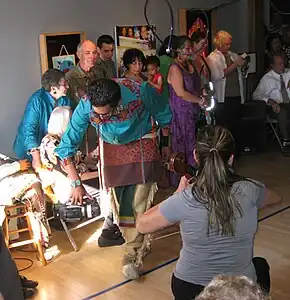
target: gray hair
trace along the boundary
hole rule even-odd
[[[265,300],[269,299],[263,292],[259,286],[253,281],[245,276],[234,276],[218,275],[206,286],[204,290],[199,296],[194,299],[197,300],[256,300]]]

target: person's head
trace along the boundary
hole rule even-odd
[[[231,47],[232,43],[232,37],[228,32],[224,31],[218,31],[217,34],[216,34],[213,42],[215,46],[217,49],[218,50],[224,54],[227,54]]]
[[[125,68],[132,74],[136,76],[140,75],[143,70],[143,69],[145,62],[145,57],[142,51],[138,49],[134,48],[132,48],[126,50],[123,55],[123,63]]]
[[[41,82],[42,88],[43,88],[52,95],[53,98],[57,100],[58,99],[63,96],[65,96],[69,87],[69,86],[65,78],[65,74],[61,71],[56,69],[48,69],[42,76]]]
[[[145,40],[148,39],[148,31],[147,26],[142,26],[141,29],[141,38]]]
[[[133,38],[134,36],[133,28],[131,27],[129,27],[128,32],[128,37],[129,37]]]
[[[99,118],[103,120],[105,119],[109,119],[118,105],[121,99],[121,90],[119,84],[113,80],[109,79],[100,79],[93,82],[89,85],[87,95],[92,105],[94,112]]]
[[[290,45],[290,26],[288,25],[284,34],[283,39],[283,44],[289,47]]]
[[[103,35],[99,37],[97,41],[97,48],[100,56],[102,60],[111,60],[114,54],[114,39],[109,35]]]
[[[234,223],[236,210],[240,208],[237,202],[230,192],[231,188],[230,184],[231,178],[230,164],[229,164],[235,150],[235,145],[233,135],[226,129],[219,126],[207,126],[198,132],[197,137],[196,147],[194,151],[194,157],[198,165],[198,173],[197,178],[193,187],[193,193],[206,205],[208,212],[208,232],[217,231],[224,235],[234,235]]]
[[[77,50],[77,56],[79,59],[80,66],[83,70],[87,72],[88,71],[95,65],[98,55],[97,48],[96,44],[90,40],[84,40],[78,45]]]
[[[277,53],[281,52],[282,46],[282,39],[280,35],[278,34],[272,34],[270,35],[269,35],[266,41],[266,48],[269,53]]]
[[[193,49],[193,53],[198,54],[204,51],[204,50],[207,45],[206,37],[206,33],[202,31],[198,30],[194,32],[193,33],[191,37],[192,45]]]
[[[177,48],[177,36],[173,35],[171,37],[169,36],[166,37],[163,42],[159,49],[158,54],[158,56],[166,55],[170,57],[173,57],[175,52],[176,52]],[[170,47],[172,51],[169,53],[167,52],[168,46]],[[168,44],[171,43],[170,45]]]
[[[277,74],[281,74],[284,73],[285,69],[285,61],[283,56],[277,54],[276,56],[275,54],[270,57],[270,63],[271,69],[275,71]]]
[[[148,56],[146,59],[146,68],[148,75],[154,76],[155,75],[160,71],[160,61],[158,57],[156,56]]]
[[[188,60],[192,54],[192,44],[190,38],[184,35],[183,36],[179,36],[177,39],[177,49],[175,57],[176,57],[181,61],[183,62]]]
[[[123,37],[127,36],[127,31],[126,27],[123,27],[122,30],[121,34],[123,35],[121,36],[125,36]]]
[[[72,113],[72,111],[70,107],[66,106],[59,106],[54,109],[51,114],[48,124],[48,133],[53,135],[57,135],[60,139],[66,130],[70,120]]]
[[[240,299],[247,300],[265,300],[269,299],[263,292],[256,282],[254,282],[250,279],[245,276],[234,276],[218,275],[207,285],[203,291],[199,296],[194,299],[199,300],[242,300]]]

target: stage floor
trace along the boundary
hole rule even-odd
[[[20,273],[28,277],[39,281],[38,293],[34,299],[47,300],[55,299],[68,300],[93,299],[127,300],[164,299],[172,299],[170,284],[171,274],[179,252],[181,242],[179,234],[154,241],[152,251],[146,258],[144,269],[148,273],[139,281],[126,281],[121,273],[122,247],[100,248],[95,244],[100,233],[101,221],[72,232],[77,244],[81,248],[79,252],[74,252],[67,238],[63,232],[54,232],[52,242],[61,253],[44,268],[35,258],[36,254],[29,252],[13,252],[13,257],[25,257],[33,259],[34,263],[32,267]],[[262,155],[242,157],[237,166],[241,174],[261,181],[281,194],[283,200],[280,204],[261,211],[260,216],[259,230],[256,237],[255,246],[255,255],[267,258],[271,267],[272,299],[283,300],[289,299],[290,289],[287,278],[290,273],[290,254],[289,250],[290,242],[290,174],[289,170],[290,158],[286,158],[278,153],[271,152]],[[18,269],[22,269],[29,265],[28,261],[17,260]],[[163,199],[170,191],[161,191],[158,200]]]

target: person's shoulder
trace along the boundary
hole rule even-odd
[[[28,101],[28,105],[36,105],[40,104],[47,99],[47,92],[42,88],[37,90],[31,95],[31,96]]]
[[[65,74],[66,79],[69,80],[72,78],[76,77],[78,72],[77,68],[78,70],[78,68],[79,67],[75,66]]]
[[[181,202],[182,200],[184,204],[188,209],[202,208],[205,208],[204,204],[201,203],[201,201],[199,201],[198,196],[194,191],[194,187],[193,185],[189,185],[188,187],[183,190],[180,194],[181,198]]]

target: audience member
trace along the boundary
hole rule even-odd
[[[240,153],[242,146],[242,140],[241,142],[242,135],[240,131],[241,119],[241,104],[245,102],[243,84],[243,79],[241,67],[245,64],[245,60],[237,54],[230,51],[232,43],[232,36],[227,32],[223,31],[219,31],[214,38],[214,44],[216,48],[206,59],[211,70],[211,75],[216,93],[216,98],[219,103],[215,113],[217,124],[228,128],[234,136],[236,144],[236,151]]]
[[[278,54],[272,56],[270,64],[271,70],[266,74],[262,78],[256,89],[253,94],[253,100],[262,100],[266,102],[269,107],[268,114],[273,118],[278,120],[279,127],[283,140],[283,146],[286,150],[290,151],[290,130],[289,126],[290,120],[290,76],[290,71],[285,72],[284,57]]]
[[[183,177],[175,194],[163,202],[143,214],[141,212],[137,217],[137,230],[143,234],[151,233],[179,222],[182,240],[182,249],[172,277],[172,290],[176,300],[194,299],[214,277],[220,274],[231,275],[244,275],[259,283],[265,292],[269,292],[270,284],[269,266],[264,258],[253,258],[254,239],[258,223],[258,210],[265,206],[279,202],[280,197],[266,188],[263,184],[236,174],[232,171],[230,166],[233,159],[234,147],[234,139],[228,130],[218,126],[208,126],[198,132],[194,157],[198,165],[198,172],[196,177],[192,179],[194,184],[189,184],[190,181]]]
[[[32,158],[32,166],[36,172],[41,166],[40,154],[38,148],[40,145],[42,139],[47,133],[48,122],[53,109],[58,106],[70,106],[70,100],[66,96],[68,85],[63,72],[55,69],[48,69],[42,76],[42,88],[36,91],[30,98],[27,105],[14,142],[14,151],[19,159],[23,159],[27,158],[31,160]]]
[[[231,276],[219,275],[214,278],[205,288],[203,292],[197,297],[196,296],[195,300],[269,300],[268,296],[266,296],[257,283],[253,281],[245,276]]]
[[[148,83],[154,87],[155,88],[156,88],[159,93],[162,93],[163,89],[163,80],[162,76],[160,72],[160,61],[158,57],[156,56],[148,56],[145,63],[148,76]]]
[[[99,56],[96,61],[96,63],[94,69],[94,79],[108,78],[109,79],[116,78],[116,67],[114,61],[112,60],[114,53],[114,42],[113,38],[109,35],[103,35],[98,38],[97,43],[97,50],[99,54]]]
[[[73,69],[66,73],[66,79],[68,80],[69,86],[68,95],[73,102],[72,105],[73,109],[76,107],[81,97],[85,93],[90,82],[94,81],[94,66],[96,62],[98,56],[97,47],[95,43],[90,40],[84,40],[78,45],[77,50],[77,56],[79,59],[78,63]]]

